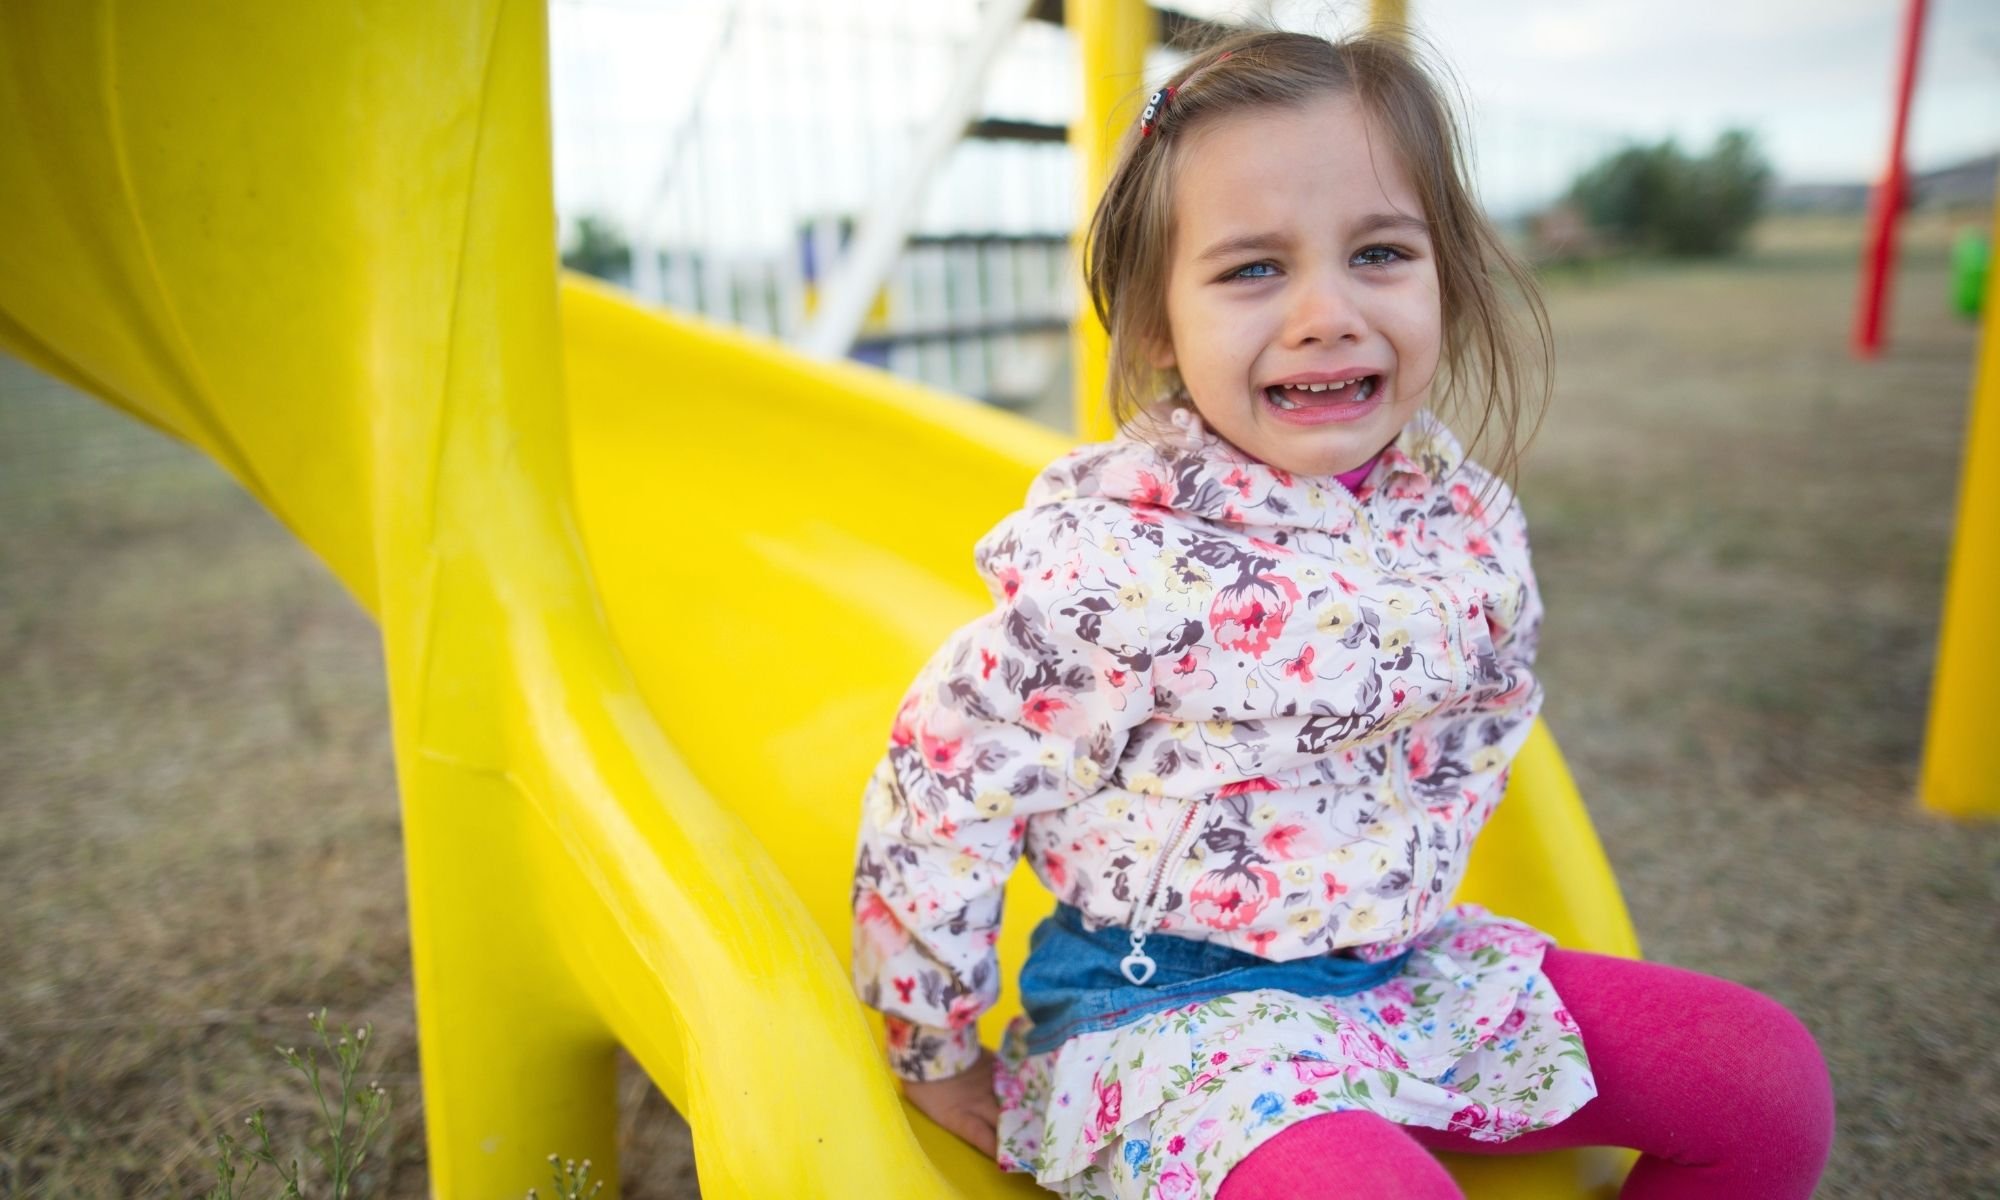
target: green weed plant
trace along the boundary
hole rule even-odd
[[[320,1121],[306,1146],[317,1172],[310,1172],[305,1159],[280,1156],[261,1107],[245,1121],[252,1137],[245,1141],[225,1132],[217,1133],[217,1186],[208,1193],[207,1200],[243,1200],[242,1190],[259,1171],[268,1167],[282,1184],[277,1200],[308,1200],[309,1196],[348,1200],[370,1147],[387,1122],[391,1104],[387,1091],[375,1082],[361,1083],[372,1026],[365,1023],[356,1029],[329,1027],[324,1008],[307,1016],[318,1046],[308,1045],[303,1053],[292,1047],[277,1047],[278,1055],[306,1080],[316,1101]]]
[[[324,1008],[307,1016],[318,1046],[309,1045],[303,1053],[292,1047],[276,1047],[279,1056],[305,1079],[316,1101],[320,1121],[307,1147],[319,1175],[311,1179],[306,1161],[295,1155],[288,1160],[279,1154],[262,1107],[244,1121],[252,1136],[246,1141],[223,1131],[217,1134],[216,1184],[204,1200],[245,1200],[242,1190],[261,1169],[270,1168],[282,1185],[275,1200],[307,1200],[324,1195],[332,1200],[346,1200],[352,1193],[370,1148],[387,1123],[391,1104],[389,1093],[376,1081],[361,1085],[372,1026],[365,1023],[354,1029],[329,1026]],[[593,1163],[587,1158],[580,1161],[548,1155],[555,1200],[597,1200],[605,1184],[591,1179]],[[538,1190],[529,1188],[525,1200],[539,1200]]]
[[[603,1182],[589,1180],[593,1162],[586,1158],[580,1162],[563,1159],[552,1153],[548,1158],[555,1188],[554,1200],[594,1200],[602,1192]],[[532,1188],[527,1192],[526,1200],[539,1200],[538,1191]]]

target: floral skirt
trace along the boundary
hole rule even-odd
[[[1025,1018],[1010,1026],[1001,1048],[996,1087],[1000,1103],[999,1162],[1007,1170],[1032,1172],[1040,1184],[1064,1196],[1127,1200],[1187,1200],[1214,1195],[1228,1171],[1265,1140],[1297,1121],[1322,1113],[1366,1109],[1402,1125],[1449,1129],[1494,1143],[1560,1122],[1597,1094],[1581,1036],[1540,968],[1550,939],[1529,927],[1462,904],[1415,942],[1401,977],[1354,995],[1314,999],[1272,989],[1237,993],[1139,1018],[1117,1028],[1078,1035],[1047,1054],[1027,1053]]]

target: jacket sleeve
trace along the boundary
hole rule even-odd
[[[1410,764],[1413,784],[1426,804],[1463,804],[1472,834],[1483,827],[1502,798],[1513,759],[1525,743],[1542,708],[1543,692],[1533,669],[1544,611],[1531,562],[1525,521],[1518,500],[1505,493],[1495,507],[1500,513],[1483,534],[1483,552],[1494,568],[1480,575],[1477,587],[1461,593],[1469,652],[1474,660],[1472,688],[1441,715],[1448,717],[1429,736],[1412,743]]]
[[[853,978],[863,1001],[886,1014],[892,1068],[906,1079],[944,1078],[968,1068],[980,1053],[973,1022],[998,999],[999,983],[996,951],[1003,887],[1020,855],[1027,819],[1090,796],[1112,772],[1132,730],[1151,715],[1153,699],[1144,588],[1112,540],[1080,532],[1076,522],[1036,511],[1005,522],[980,545],[979,560],[997,608],[957,631],[924,667],[896,713],[886,753],[867,784],[854,877]]]
[[[1506,685],[1533,670],[1544,611],[1532,565],[1525,519],[1519,500],[1507,492],[1504,510],[1486,536],[1499,567],[1497,586],[1482,590],[1484,620],[1495,658],[1495,667]]]

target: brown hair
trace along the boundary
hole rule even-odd
[[[1544,306],[1530,271],[1510,252],[1473,198],[1459,155],[1462,136],[1438,83],[1401,32],[1375,31],[1334,42],[1308,34],[1255,29],[1231,34],[1195,54],[1167,82],[1175,90],[1142,138],[1136,125],[1125,135],[1114,170],[1091,220],[1084,247],[1084,277],[1097,313],[1110,335],[1109,402],[1121,427],[1176,384],[1151,364],[1150,350],[1169,338],[1164,299],[1173,238],[1173,186],[1189,131],[1219,116],[1261,107],[1296,107],[1328,93],[1354,96],[1387,137],[1415,187],[1429,225],[1440,289],[1442,332],[1440,378],[1432,402],[1447,422],[1464,429],[1463,417],[1476,417],[1468,449],[1490,442],[1496,449],[1489,463],[1499,478],[1511,478],[1547,403],[1553,342]],[[1508,283],[1517,292],[1533,326],[1533,343],[1525,345],[1519,321],[1504,299]]]

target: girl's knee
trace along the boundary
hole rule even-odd
[[[1738,995],[1732,1018],[1739,1028],[1739,1057],[1751,1064],[1764,1063],[1769,1079],[1796,1093],[1824,1097],[1830,1104],[1831,1086],[1825,1060],[1813,1034],[1789,1008],[1764,993],[1739,984],[1726,985]]]
[[[1811,1032],[1787,1007],[1759,991],[1731,981],[1675,967],[1558,950],[1549,956],[1548,975],[1575,1015],[1601,1089],[1600,1099],[1580,1112],[1582,1128],[1687,1164],[1775,1154],[1794,1163],[1823,1162],[1833,1134],[1833,1092],[1823,1055]]]
[[[1765,1151],[1823,1162],[1831,1147],[1834,1124],[1834,1098],[1829,1072],[1815,1037],[1799,1018],[1780,1002],[1749,987],[1720,980],[1718,1000],[1708,1018],[1715,1024],[1706,1043],[1713,1049],[1699,1085],[1717,1114],[1730,1118],[1742,1139],[1759,1144]]]

